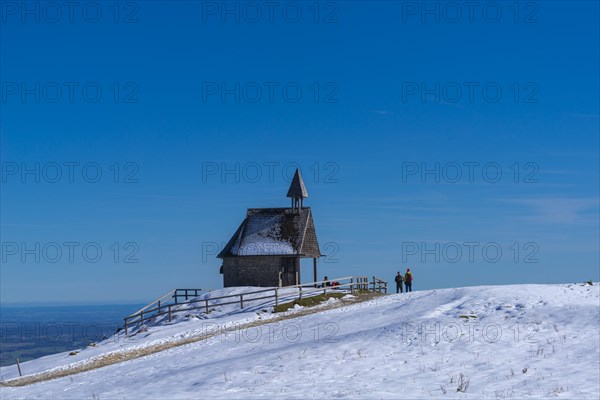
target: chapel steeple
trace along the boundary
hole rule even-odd
[[[297,168],[288,191],[287,196],[292,199],[292,209],[299,209],[303,208],[303,199],[308,197],[308,193],[302,178],[299,170]]]

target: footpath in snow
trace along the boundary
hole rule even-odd
[[[276,317],[268,304],[259,304],[243,310],[218,309],[200,319],[192,314],[183,314],[171,323],[158,321],[126,339],[122,333],[72,356],[62,353],[21,364],[25,374],[33,374],[79,362],[111,352],[119,352],[210,332],[214,335],[206,339],[124,362],[66,377],[21,387],[0,387],[1,399],[40,398],[206,398],[400,398],[600,398],[600,294],[599,285],[521,285],[476,287],[423,291],[382,297],[291,319],[267,321]],[[14,366],[0,368],[0,380],[8,380],[18,376]],[[266,323],[236,330],[236,325],[260,320]]]

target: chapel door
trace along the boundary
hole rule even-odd
[[[296,271],[294,259],[293,257],[283,257],[281,265],[281,286],[287,286],[296,285],[297,283]]]

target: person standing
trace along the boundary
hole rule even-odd
[[[404,281],[406,289],[406,292],[412,292],[412,286],[413,276],[409,269],[407,269],[407,270],[404,277]]]
[[[396,277],[395,276],[396,288],[397,289],[396,293],[403,293],[403,278],[401,272],[398,271]]]

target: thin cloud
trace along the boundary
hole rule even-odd
[[[597,211],[600,203],[598,198],[514,198],[500,201],[524,206],[532,212],[526,216],[521,216],[520,219],[538,222],[558,224],[577,224],[593,222],[597,220],[598,215]]]
[[[386,110],[369,110],[370,113],[372,113],[380,115],[390,115],[394,114],[394,112]]]

